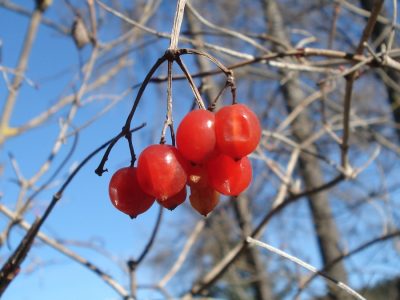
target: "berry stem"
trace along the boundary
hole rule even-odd
[[[126,120],[125,124],[120,133],[116,136],[114,138],[109,144],[106,150],[98,167],[96,168],[95,173],[100,176],[108,169],[104,169],[105,164],[112,149],[119,140],[121,138],[125,136],[129,135],[130,131],[131,122],[138,105],[143,94],[147,86],[156,70],[167,60],[167,55],[165,54],[159,58],[149,71],[141,85],[130,112]],[[132,154],[133,147],[129,141],[129,147],[132,147],[130,150]],[[134,163],[135,157],[133,152],[132,160]]]
[[[206,109],[204,102],[199,91],[196,86],[192,77],[185,65],[179,56],[177,58],[176,56],[176,61],[185,75],[194,94],[196,98],[196,101],[200,109]]]
[[[164,144],[166,142],[165,137],[166,131],[168,126],[170,128],[172,143],[174,146],[175,144],[175,140],[173,130],[172,106],[172,70],[173,60],[169,58],[168,63],[168,71],[167,92],[167,111],[166,120],[165,120],[161,135],[160,144]]]
[[[236,98],[236,88],[233,70],[230,69],[223,65],[218,59],[206,52],[194,49],[184,48],[186,49],[180,49],[180,55],[189,54],[203,56],[210,60],[213,63],[224,73],[227,78],[225,87],[217,97],[215,101],[210,105],[210,110],[212,111],[214,107],[216,102],[226,87],[230,86],[231,88],[232,100],[232,104],[236,104],[237,103]]]
[[[125,137],[127,139],[129,147],[131,158],[131,162],[130,166],[133,167],[136,160],[136,157],[133,145],[132,138],[132,133],[130,132],[126,134]]]

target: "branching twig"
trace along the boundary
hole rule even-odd
[[[179,270],[182,266],[187,256],[195,241],[204,227],[205,226],[205,222],[206,221],[202,220],[197,223],[197,224],[188,238],[182,250],[175,263],[171,268],[168,273],[164,275],[162,279],[159,282],[157,286],[162,287],[164,287]]]
[[[229,267],[241,254],[248,245],[247,240],[243,240],[232,248],[224,257],[220,262],[216,263],[212,269],[200,280],[192,288],[188,293],[184,295],[183,299],[190,299],[192,295],[196,295],[199,294],[210,286],[224,274],[224,273]],[[250,237],[257,238],[260,236],[265,227],[274,216],[289,205],[297,201],[298,199],[309,196],[311,194],[321,192],[334,186],[343,180],[345,178],[341,173],[340,175],[318,187],[290,196],[284,201],[266,214],[255,229],[251,233]]]
[[[297,264],[310,271],[316,275],[320,275],[329,281],[345,291],[349,294],[360,300],[367,300],[354,290],[347,285],[342,282],[336,280],[323,272],[319,271],[318,269],[307,263],[294,256],[290,255],[287,253],[270,245],[250,237],[247,237],[246,241],[251,245],[256,245],[276,254],[293,262]]]
[[[22,51],[20,55],[16,69],[16,74],[14,78],[10,87],[8,95],[5,101],[5,105],[2,114],[0,118],[0,144],[4,143],[8,136],[13,135],[13,131],[10,127],[10,121],[20,87],[22,82],[24,78],[24,74],[28,64],[29,57],[37,32],[42,18],[43,12],[38,6],[34,11],[32,15],[30,23],[27,31],[23,46]]]
[[[156,223],[154,227],[150,237],[147,243],[142,252],[135,261],[136,265],[139,265],[145,258],[148,254],[155,240],[157,234],[159,230],[162,219],[163,212],[163,208],[160,204],[159,208],[159,212],[157,218]]]
[[[21,264],[24,260],[32,245],[32,243],[39,231],[41,227],[48,217],[57,203],[61,198],[65,189],[67,188],[70,183],[79,172],[83,166],[85,166],[94,156],[111,143],[115,139],[112,139],[103,144],[87,156],[75,169],[70,175],[58,191],[54,195],[42,216],[38,219],[35,222],[30,228],[15,251],[11,255],[0,271],[0,295],[2,294],[17,274]],[[132,129],[132,132],[139,130],[145,126],[145,123],[140,126]]]
[[[370,240],[370,241],[366,242],[352,250],[338,257],[325,266],[320,270],[317,272],[323,272],[328,269],[333,267],[336,264],[341,261],[361,252],[378,243],[392,239],[400,236],[400,231],[398,230],[392,232],[376,238]],[[309,277],[299,288],[299,289],[296,294],[295,299],[299,297],[301,292],[316,278],[317,274],[317,273]]]
[[[129,134],[129,130],[131,122],[138,105],[143,94],[151,78],[155,72],[167,59],[166,54],[160,58],[155,63],[146,76],[140,87],[130,112],[127,118],[124,126],[119,134],[110,142],[108,146],[98,167],[96,168],[95,173],[100,176],[107,171],[104,167],[110,153],[112,149],[119,139]]]
[[[177,63],[185,75],[193,92],[195,96],[198,107],[202,109],[206,109],[205,108],[204,102],[200,93],[196,86],[194,81],[191,75],[183,62],[180,58],[181,57],[177,57],[176,60]]]
[[[351,102],[354,82],[357,76],[356,70],[346,77],[346,84],[344,100],[343,131],[342,143],[341,148],[341,158],[342,166],[347,174],[353,173],[349,164],[348,159],[349,137],[350,133],[349,128],[350,120]],[[371,34],[383,5],[384,0],[378,0],[374,2],[373,10],[371,10],[371,14],[365,27],[361,38],[355,53],[357,55],[361,55],[364,48],[364,44],[368,39]]]
[[[122,296],[126,296],[128,294],[126,290],[114,279],[109,275],[89,261],[75,253],[60,243],[44,234],[44,233],[39,231],[36,237],[46,244],[75,261],[85,267],[86,267],[97,275],[107,284]],[[5,215],[12,220],[14,220],[18,217],[13,213],[4,206],[0,204],[0,211]],[[28,230],[33,226],[24,220],[21,220],[16,224],[26,230]]]

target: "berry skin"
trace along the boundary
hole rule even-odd
[[[209,187],[200,187],[193,185],[190,188],[191,193],[189,197],[190,202],[192,207],[198,212],[205,217],[216,207],[219,202],[220,194],[212,188],[208,186]]]
[[[138,159],[138,163],[137,167],[138,173],[138,181],[142,189],[148,194],[161,201],[165,200],[181,191],[185,185],[187,180],[187,175],[186,171],[188,167],[187,163],[175,147],[168,145],[151,145],[142,151]]]
[[[189,112],[183,119],[178,127],[176,137],[177,143],[177,147],[183,157],[192,162],[197,163],[203,163],[210,155],[214,151],[216,143],[214,123],[215,123],[215,118],[213,113],[207,110],[200,109]]]
[[[229,156],[221,153],[212,157],[206,164],[209,184],[211,187],[220,193],[225,195],[236,196],[245,190],[250,184],[252,177],[252,169],[250,161],[247,157],[244,157],[239,160],[235,160]]]
[[[172,211],[173,210],[180,205],[186,200],[187,193],[186,190],[186,185],[182,190],[175,195],[170,197],[165,200],[162,201],[157,199],[157,202],[163,207]]]
[[[188,171],[188,179],[187,183],[190,189],[190,194],[189,199],[192,207],[202,215],[206,216],[218,205],[219,201],[220,194],[216,191],[209,185],[207,171],[206,167],[203,165],[191,165]]]
[[[257,117],[253,111],[243,104],[233,104],[235,105],[226,106],[218,111],[215,116],[215,127],[217,147],[219,151],[236,159],[239,159],[253,152],[259,143],[261,135],[261,128]]]
[[[133,167],[126,167],[128,168],[123,168],[114,173],[110,181],[109,186],[109,196],[113,205],[119,210],[133,218],[146,211],[151,207],[155,200],[154,197],[147,194],[143,191],[139,185],[137,178],[137,169]]]
[[[188,169],[188,178],[187,183],[190,187],[194,186],[198,188],[202,188],[209,187],[207,172],[205,165],[191,165]]]

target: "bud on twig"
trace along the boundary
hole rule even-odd
[[[52,4],[52,0],[36,0],[36,9],[37,9],[43,12]]]
[[[76,17],[71,30],[71,34],[76,45],[79,49],[80,49],[90,42],[90,38],[89,33],[84,22],[82,18],[78,15]]]

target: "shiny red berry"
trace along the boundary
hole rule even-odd
[[[133,167],[126,167],[128,168],[123,168],[114,173],[110,181],[109,186],[109,194],[112,204],[119,210],[123,212],[133,218],[146,211],[151,207],[155,200],[155,198],[145,193],[141,188],[138,182],[137,177],[137,169]]]
[[[226,195],[237,196],[249,186],[252,178],[252,169],[250,161],[247,157],[244,157],[239,160],[235,160],[229,156],[221,153],[212,157],[207,163],[207,172],[209,184],[211,187],[222,194]]]
[[[165,208],[170,209],[168,210],[173,210],[180,205],[186,200],[187,193],[186,190],[186,185],[179,193],[170,197],[165,200],[161,201],[162,200],[157,200],[158,203]]]
[[[202,188],[207,187],[209,186],[207,172],[205,165],[190,165],[188,169],[188,177],[187,184],[190,186],[195,186],[198,188]]]
[[[190,188],[190,194],[189,199],[192,207],[203,216],[207,216],[217,205],[219,202],[220,194],[212,188],[210,186],[206,187],[191,185]]]
[[[224,107],[217,112],[215,116],[215,127],[217,147],[219,151],[236,159],[239,159],[249,154],[254,151],[260,141],[261,133],[261,128],[257,117],[253,111],[243,104],[236,104]]]
[[[216,142],[214,125],[215,121],[214,113],[206,110],[200,109],[189,112],[183,119],[178,127],[176,137],[177,147],[181,154],[188,160],[195,163],[200,163],[206,160],[214,150]]]
[[[219,201],[220,194],[211,187],[208,180],[207,170],[205,165],[191,165],[188,170],[188,179],[187,183],[190,189],[190,194],[189,199],[191,204],[193,208],[203,216],[207,216],[217,205]]]
[[[145,192],[161,201],[165,200],[181,191],[185,185],[187,180],[187,162],[178,151],[175,147],[168,145],[152,145],[143,150],[138,159],[137,169],[138,171],[138,180],[141,187]]]

